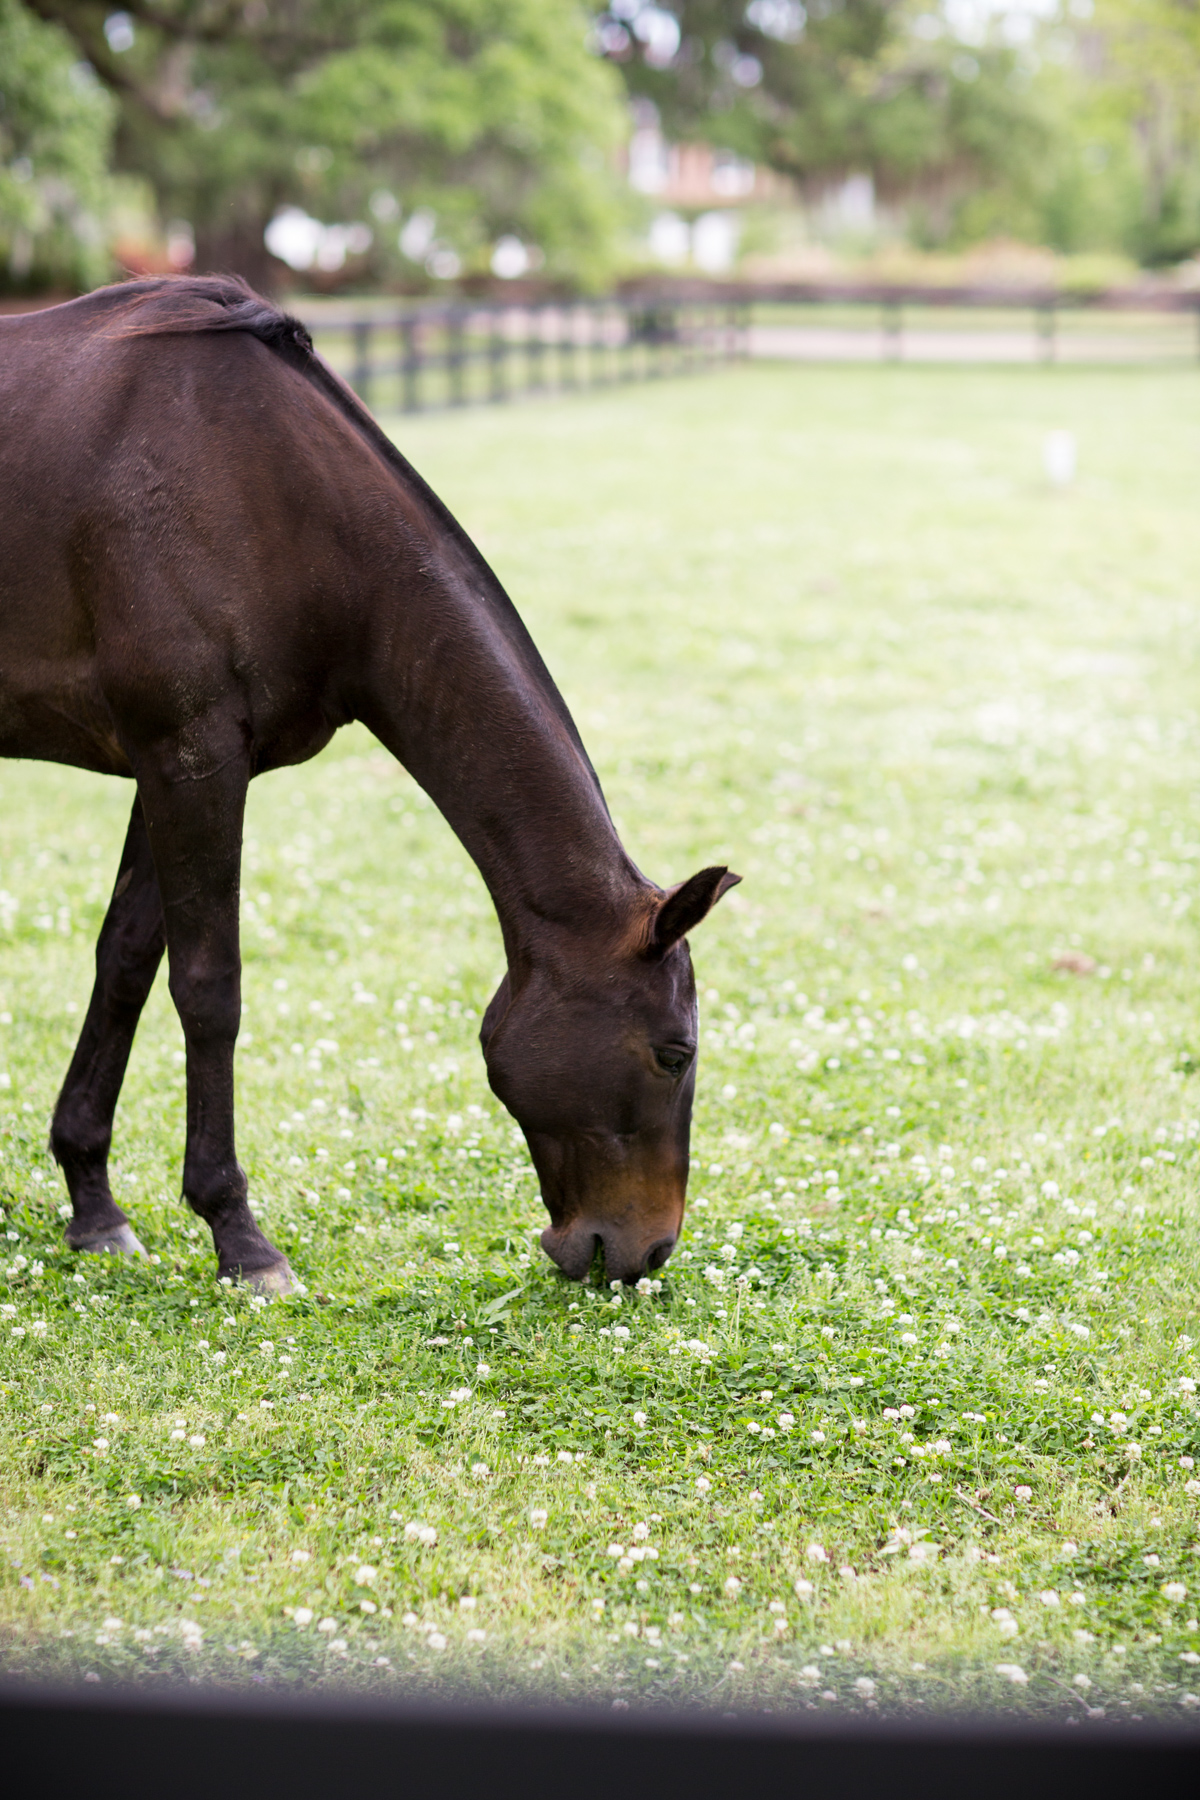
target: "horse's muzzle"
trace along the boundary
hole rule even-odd
[[[674,1231],[650,1230],[643,1232],[613,1226],[604,1221],[574,1220],[561,1227],[549,1226],[541,1235],[541,1243],[548,1256],[572,1280],[583,1280],[589,1272],[598,1246],[603,1250],[607,1280],[633,1284],[649,1271],[663,1267],[673,1250],[677,1235]]]

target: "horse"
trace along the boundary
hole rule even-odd
[[[244,806],[251,778],[314,757],[343,725],[361,720],[431,797],[480,870],[499,919],[507,970],[483,1016],[479,1038],[491,1088],[522,1128],[549,1217],[541,1245],[568,1278],[584,1279],[601,1252],[608,1279],[631,1284],[670,1256],[684,1211],[699,1024],[688,936],[739,877],[717,865],[663,889],[640,872],[622,846],[578,731],[511,599],[465,532],[314,347],[305,328],[233,277],[131,280],[0,324],[0,755],[57,762],[134,781],[135,797],[115,885],[97,945],[95,982],[80,1037],[53,1113],[49,1144],[71,1194],[65,1241],[77,1252],[145,1254],[107,1180],[114,1112],[140,1014],[166,949],[170,992],[185,1035],[187,1099],[183,1199],[210,1228],[220,1275],[272,1296],[295,1288],[287,1260],[255,1223],[235,1145],[234,1052],[240,1017],[239,889]]]

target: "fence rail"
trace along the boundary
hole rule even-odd
[[[311,320],[319,348],[349,381],[364,402],[380,411],[415,412],[482,403],[499,403],[525,395],[570,391],[695,372],[742,357],[746,351],[745,308],[731,302],[646,300],[532,304],[464,304],[414,309],[393,314],[323,310]]]
[[[410,413],[586,389],[696,372],[746,358],[813,361],[908,360],[944,362],[1137,362],[1194,360],[1200,349],[1200,292],[1138,287],[1082,294],[1032,287],[919,287],[897,284],[827,283],[663,289],[596,301],[478,302],[392,308],[366,301],[355,307],[316,302],[308,316],[321,350],[374,410]]]

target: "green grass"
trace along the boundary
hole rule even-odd
[[[746,878],[694,938],[704,1027],[689,1221],[656,1294],[568,1286],[536,1248],[542,1209],[521,1141],[485,1086],[476,1023],[502,967],[497,931],[478,877],[422,794],[363,732],[347,731],[317,763],[257,783],[247,833],[239,1140],[259,1211],[308,1293],[269,1307],[216,1283],[210,1244],[177,1200],[184,1111],[181,1038],[161,981],[146,1013],[116,1127],[116,1188],[153,1256],[149,1266],[71,1257],[58,1238],[62,1186],[44,1148],[48,1116],[87,997],[91,952],[123,834],[129,791],[68,770],[8,767],[0,845],[2,1163],[8,1256],[0,1331],[0,1627],[9,1674],[347,1684],[366,1689],[826,1709],[1000,1707],[1067,1716],[1189,1716],[1200,1653],[1199,1453],[1194,1180],[1200,1124],[1195,936],[1200,528],[1195,374],[826,370],[752,366],[696,381],[400,425],[397,437],[494,560],[573,705],[632,854],[660,882],[727,858]],[[1078,484],[1051,494],[1039,474],[1042,433],[1064,424],[1079,434]]]

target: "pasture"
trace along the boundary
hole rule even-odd
[[[77,1032],[131,797],[125,785],[31,764],[0,771],[0,1175],[6,1236],[0,1272],[0,1632],[7,1675],[290,1684],[623,1703],[905,1711],[987,1706],[1065,1717],[1186,1716],[1200,1705],[1200,1380],[1196,899],[1200,857],[1197,375],[1187,371],[828,369],[760,365],[667,385],[396,424],[397,440],[479,542],[524,614],[580,725],[630,853],[661,883],[726,860],[746,878],[694,936],[703,1030],[689,1212],[677,1252],[646,1294],[564,1283],[536,1246],[544,1217],[521,1140],[486,1087],[475,1032],[503,965],[488,897],[465,855],[409,777],[357,728],[309,766],[264,777],[251,792],[243,895],[245,1016],[238,1057],[240,1149],[258,1211],[307,1291],[270,1305],[217,1283],[209,1236],[177,1200],[183,1139],[182,1040],[161,975],[142,1023],[116,1125],[114,1190],[152,1256],[147,1265],[71,1256],[58,1239],[65,1190],[45,1149],[48,1116]],[[1052,492],[1040,469],[1044,433],[1063,426],[1079,437],[1078,481]]]

